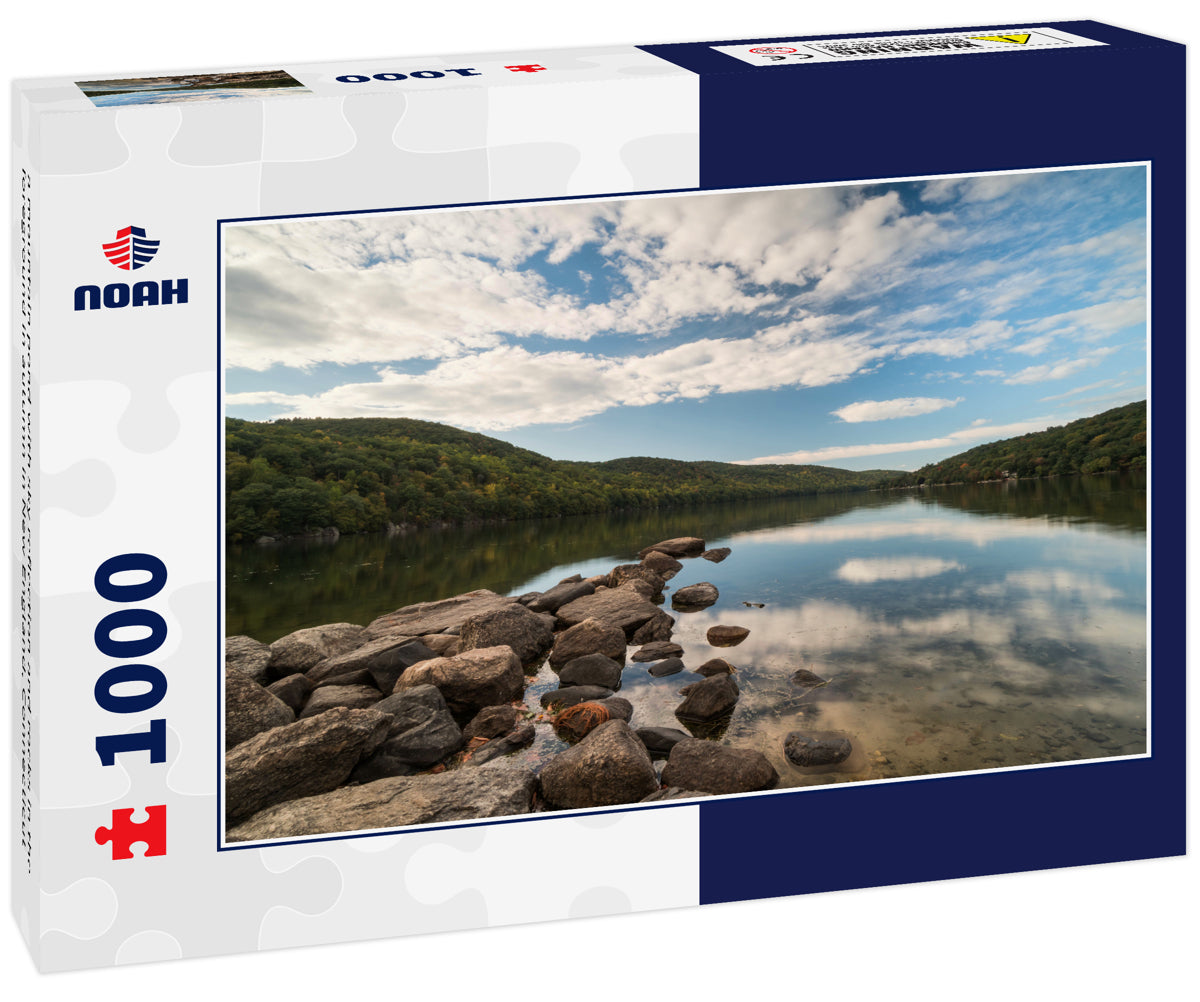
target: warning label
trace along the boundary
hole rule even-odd
[[[1046,27],[1023,28],[1005,28],[996,33],[947,33],[882,36],[878,37],[816,40],[789,40],[718,46],[712,48],[755,66],[804,65],[822,62],[939,55],[952,55],[1002,51],[1032,51],[1037,49],[1094,46],[1106,44],[1059,30]]]

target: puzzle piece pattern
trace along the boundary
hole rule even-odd
[[[134,859],[132,847],[135,843],[144,843],[143,857],[162,856],[167,853],[166,805],[152,805],[145,808],[148,820],[135,822],[132,818],[135,808],[113,809],[111,827],[102,826],[96,829],[94,837],[98,845],[111,844],[111,860]]]

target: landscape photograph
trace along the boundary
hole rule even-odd
[[[223,225],[224,808],[226,844],[256,842],[1025,767],[1147,755],[1148,167],[1136,164],[860,183],[239,222]]]
[[[77,82],[77,86],[99,107],[116,107],[130,105],[175,103],[202,100],[273,96],[282,93],[310,93],[307,88],[284,70],[268,71],[238,71],[139,78],[127,78]]]

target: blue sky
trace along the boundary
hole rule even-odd
[[[315,219],[226,228],[226,413],[255,420],[292,416],[404,416],[468,427],[560,459],[605,459],[633,455],[740,462],[815,463],[853,469],[911,469],[985,442],[1047,427],[1146,397],[1146,170],[1137,166],[794,189]]]

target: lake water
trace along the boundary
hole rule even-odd
[[[692,668],[717,655],[736,665],[741,698],[720,741],[765,752],[787,787],[1137,754],[1146,752],[1146,492],[1142,475],[1115,475],[767,501],[426,532],[228,549],[226,634],[248,634],[267,643],[299,627],[339,621],[363,623],[401,606],[483,587],[514,595],[547,588],[573,572],[588,576],[632,560],[639,549],[662,538],[692,534],[733,550],[724,563],[687,559],[669,588],[708,580],[721,591],[718,604],[699,612],[677,612],[674,637]],[[689,672],[657,680],[630,662],[619,694],[635,704],[633,726],[681,726],[674,715],[679,688],[699,678]],[[855,752],[840,766],[822,773],[791,766],[783,755],[783,738],[792,729],[849,737]],[[720,623],[749,627],[749,638],[735,648],[713,649],[704,638],[708,627]],[[563,747],[547,726],[538,726],[538,741],[520,755],[535,767]],[[558,679],[545,665],[532,680],[525,701],[532,709]],[[801,667],[831,682],[807,691],[790,680]]]

